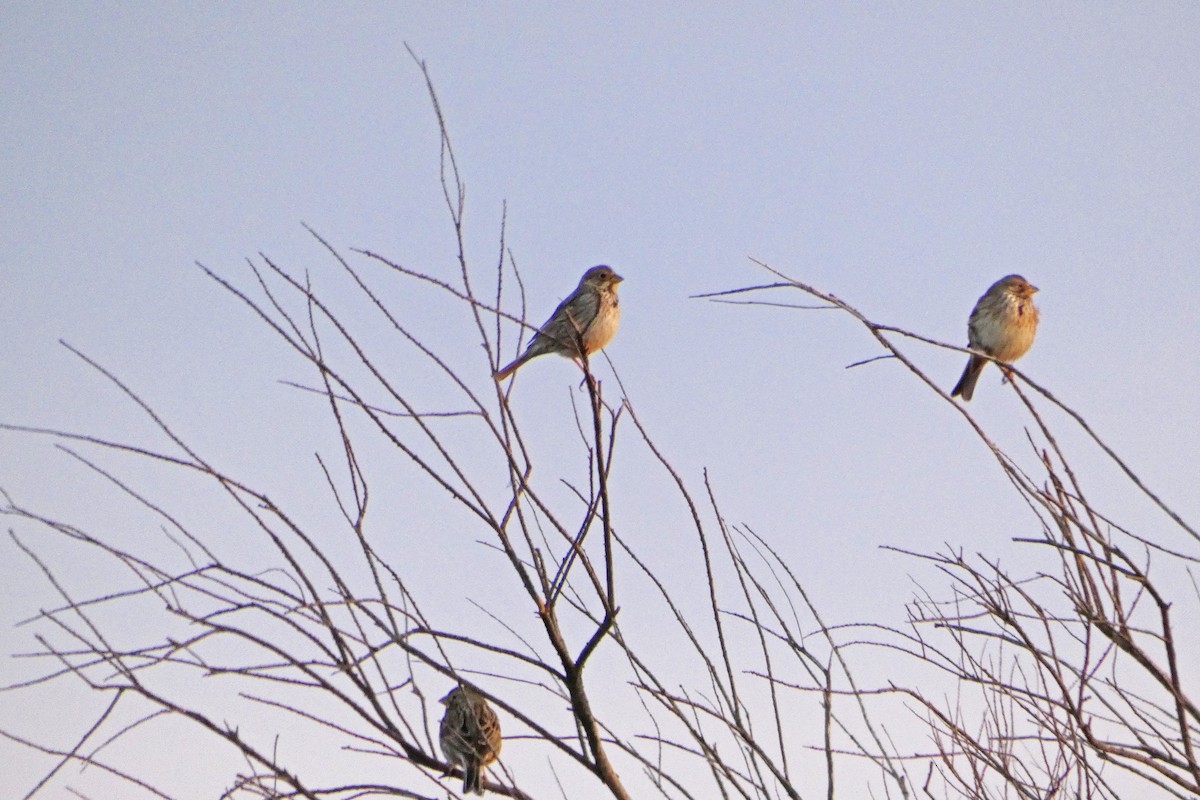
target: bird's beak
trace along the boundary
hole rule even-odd
[[[623,277],[613,272],[612,282],[614,285],[623,281],[624,279]]]
[[[1039,290],[1039,288],[1031,284],[1030,285],[1031,293],[1037,293]]]

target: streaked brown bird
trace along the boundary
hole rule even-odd
[[[1003,363],[1015,361],[1029,350],[1034,340],[1040,315],[1031,298],[1039,290],[1021,276],[1014,274],[998,280],[980,297],[971,314],[968,327],[969,348],[988,354]],[[989,360],[977,355],[971,355],[968,363],[951,396],[961,396],[964,401],[971,401],[977,379]]]
[[[534,336],[521,356],[494,374],[496,381],[502,381],[531,359],[549,353],[555,353],[578,360],[582,352],[589,356],[607,345],[616,333],[621,318],[616,286],[624,279],[605,264],[591,268],[585,273],[574,292],[558,306],[551,317]]]
[[[482,695],[466,686],[458,686],[439,701],[447,707],[440,723],[439,734],[440,746],[448,762],[463,769],[463,793],[483,794],[482,783],[482,769],[495,761],[501,751],[502,737],[498,717]]]

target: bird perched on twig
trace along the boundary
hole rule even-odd
[[[1033,344],[1040,315],[1031,298],[1039,290],[1021,276],[1013,274],[998,280],[980,297],[971,314],[968,327],[969,347],[989,355],[1001,362],[1011,362],[1023,356]],[[970,401],[978,378],[988,360],[978,355],[971,355],[968,363],[951,396],[962,396],[963,401]]]
[[[555,353],[578,360],[581,355],[590,355],[606,346],[616,333],[621,318],[616,288],[623,279],[608,266],[600,265],[591,268],[585,273],[575,291],[561,303],[547,322],[538,330],[521,356],[493,374],[497,381],[504,380],[530,359],[549,353]]]
[[[483,794],[481,779],[483,768],[495,761],[501,749],[502,739],[498,717],[482,695],[466,686],[458,686],[439,701],[447,707],[440,724],[439,733],[440,746],[447,760],[451,765],[460,767],[463,771],[463,793]]]

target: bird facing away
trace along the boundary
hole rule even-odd
[[[998,280],[980,297],[971,314],[968,327],[969,348],[988,354],[1003,363],[1015,361],[1028,351],[1034,340],[1040,315],[1031,298],[1039,290],[1021,276],[1013,274]],[[989,360],[977,355],[971,355],[968,363],[951,396],[961,396],[964,401],[970,401],[978,378]]]
[[[583,355],[590,355],[606,346],[616,333],[621,318],[616,286],[624,279],[608,266],[600,265],[589,269],[583,276],[574,292],[561,303],[547,322],[538,330],[521,356],[494,374],[496,381],[502,381],[531,359],[549,353],[555,353],[577,360]]]
[[[481,783],[482,769],[496,760],[501,749],[502,739],[499,721],[495,712],[481,694],[465,686],[458,686],[439,701],[447,707],[440,724],[439,733],[440,746],[447,760],[451,765],[460,767],[463,771],[463,793],[484,794]]]

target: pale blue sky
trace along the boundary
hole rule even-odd
[[[245,281],[244,259],[260,252],[321,282],[332,265],[300,225],[306,222],[343,251],[359,246],[445,278],[455,275],[450,229],[437,184],[438,135],[422,79],[404,43],[429,63],[468,189],[468,247],[484,276],[495,261],[501,204],[508,202],[508,243],[523,271],[533,322],[540,322],[590,265],[609,262],[623,275],[624,326],[608,351],[657,443],[696,489],[706,467],[728,519],[749,524],[784,551],[831,619],[899,618],[916,565],[879,549],[884,543],[928,551],[946,542],[1020,560],[1009,540],[1033,523],[960,416],[893,363],[842,369],[877,352],[865,333],[830,313],[720,307],[688,296],[768,281],[749,256],[840,296],[877,319],[964,345],[967,314],[980,293],[999,276],[1019,271],[1041,288],[1042,330],[1021,368],[1079,411],[1184,518],[1197,520],[1200,252],[1200,5],[1163,3],[617,5],[545,4],[6,4],[0,21],[0,421],[158,442],[130,406],[56,342],[63,338],[115,371],[213,459],[302,498],[317,474],[311,453],[331,442],[311,401],[276,381],[311,378],[260,325],[198,272],[194,260]],[[120,530],[124,513],[45,440],[0,433],[0,485],[24,503],[77,520],[101,518]],[[664,558],[688,536],[648,461],[631,452],[627,471],[615,473],[619,524],[661,540]],[[567,396],[579,378],[568,361],[544,359],[524,369],[513,399],[537,424],[548,463],[561,436],[575,443]],[[0,547],[0,620],[9,652],[33,647],[11,624],[54,602],[52,592],[7,539]],[[391,300],[460,361],[479,387],[489,380],[474,329],[448,331],[397,282]],[[1017,400],[988,369],[970,409],[1002,444],[1026,455]],[[1153,530],[1159,518],[1127,500],[1112,471],[1067,433],[1096,492],[1115,491],[1112,513]],[[436,562],[473,546],[471,532],[410,525],[439,535],[404,539]],[[913,354],[948,389],[963,366],[960,354],[914,347]]]

